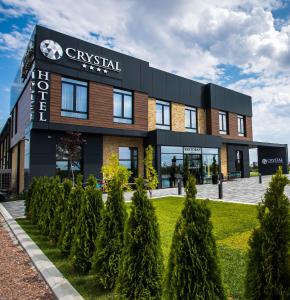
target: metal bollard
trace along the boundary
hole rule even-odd
[[[181,181],[179,178],[178,183],[178,195],[182,195],[182,188]]]
[[[260,172],[259,175],[259,184],[262,184],[262,176]]]
[[[223,197],[223,190],[222,181],[222,177],[223,176],[219,175],[219,182],[218,187],[219,199],[222,199]]]

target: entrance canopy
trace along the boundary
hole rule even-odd
[[[258,166],[259,172],[263,175],[270,175],[274,174],[277,170],[279,166],[282,166],[283,173],[286,174],[288,173],[288,144],[269,143],[253,141],[244,141],[230,140],[226,140],[226,144],[237,144],[247,145],[251,148],[257,148],[258,158]]]

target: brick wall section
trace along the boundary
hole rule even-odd
[[[103,164],[107,164],[109,161],[110,156],[114,153],[118,156],[119,150],[118,148],[123,146],[124,147],[137,147],[138,149],[138,168],[139,176],[143,176],[144,172],[143,160],[144,158],[143,139],[141,138],[122,137],[116,136],[104,136],[103,139]]]
[[[89,83],[89,106],[88,118],[87,120],[65,117],[61,117],[61,76],[57,74],[51,74],[50,115],[50,122],[89,126],[133,130],[147,131],[148,127],[148,108],[147,103],[148,95],[138,92],[134,92],[134,113],[133,111],[134,119],[134,124],[122,124],[113,122],[113,88],[114,87],[98,83],[92,82]]]
[[[197,108],[197,115],[198,125],[198,133],[201,134],[206,134],[207,132],[207,119],[206,112],[205,110],[201,108]]]
[[[156,129],[156,100],[152,98],[149,98],[148,101],[148,131],[152,131]]]
[[[185,106],[181,104],[175,103],[172,102],[171,107],[171,127],[172,131],[185,132]]]
[[[238,135],[238,131],[237,114],[233,113],[228,113],[228,118],[229,134],[225,135],[221,135],[225,138],[231,139],[242,140],[253,140],[252,129],[252,118],[250,117],[246,117],[246,136],[244,137]],[[219,135],[219,111],[215,109],[212,109],[208,110],[208,119],[207,123],[208,125],[208,134],[217,135]]]
[[[228,174],[227,156],[227,146],[224,144],[222,144],[221,149],[221,174],[222,172],[224,176],[227,176]]]
[[[28,82],[28,83],[24,91],[19,100],[18,105],[17,127],[17,132],[11,139],[11,147],[12,147],[18,143],[24,137],[25,133],[25,128],[29,125],[30,121],[30,112],[31,86],[31,82]]]

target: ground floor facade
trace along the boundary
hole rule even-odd
[[[71,135],[69,131],[57,130],[29,129],[22,140],[11,148],[11,190],[18,193],[25,190],[33,177],[44,176],[59,176],[63,178],[72,177],[72,175],[83,174],[85,179],[92,174],[102,182],[101,167],[108,162],[113,153],[117,156],[120,164],[128,168],[131,172],[131,182],[138,176],[144,176],[144,162],[145,148],[151,144],[155,150],[154,163],[159,179],[159,188],[165,188],[176,187],[179,181],[183,182],[186,163],[190,173],[195,176],[198,184],[204,184],[215,183],[213,176],[221,174],[225,178],[246,178],[250,176],[249,150],[253,145],[230,140],[224,140],[219,137],[210,135],[200,135],[188,133],[177,133],[164,130],[157,130],[143,136],[137,134],[128,136],[123,132],[94,133],[86,132],[79,132],[77,136]],[[275,164],[269,164],[271,170],[265,169],[263,174],[274,173],[280,163],[287,173],[281,160],[288,161],[287,148],[276,148],[263,145],[259,145],[261,154],[259,158],[264,163],[266,159],[270,162],[272,158],[262,158],[267,154],[277,160]],[[81,143],[74,144],[74,139],[81,137]],[[68,152],[68,149],[73,149],[73,159]],[[266,166],[261,162],[261,170]]]

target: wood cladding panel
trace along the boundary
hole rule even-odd
[[[57,74],[51,74],[50,122],[89,126],[111,128],[134,130],[147,131],[148,129],[148,108],[147,104],[148,98],[146,94],[138,92],[134,92],[133,99],[133,108],[134,124],[122,124],[113,122],[113,87],[111,86],[93,82],[89,82],[88,103],[89,110],[88,113],[88,120],[80,119],[61,116],[61,76]]]
[[[245,120],[246,132],[246,136],[239,136],[238,133],[238,127],[237,114],[228,112],[228,121],[229,133],[226,135],[221,135],[219,132],[219,111],[215,109],[211,109],[209,110],[208,111],[208,133],[214,135],[220,135],[224,137],[224,138],[240,140],[251,140],[253,139],[252,130],[252,118],[250,117],[246,117]]]

